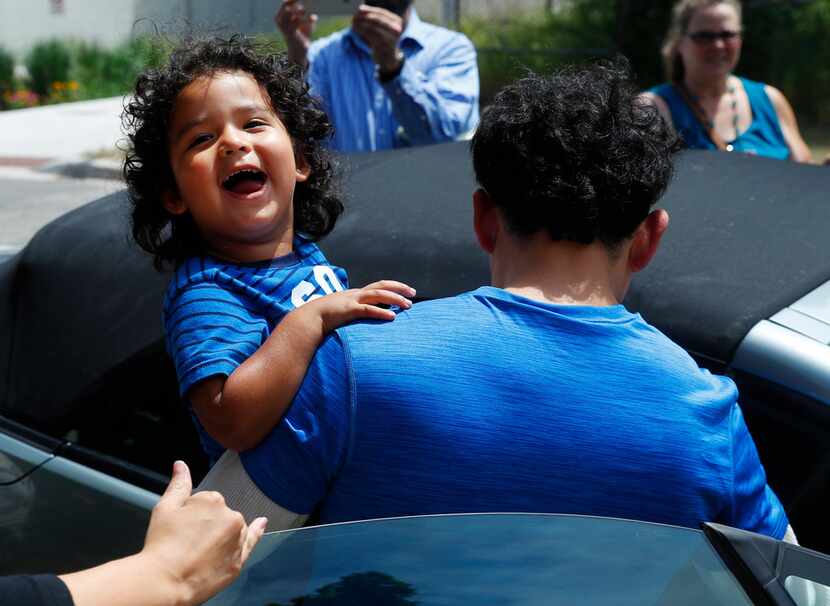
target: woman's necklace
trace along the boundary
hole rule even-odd
[[[730,105],[732,114],[732,124],[734,132],[733,142],[739,137],[739,115],[737,105],[737,99],[736,88],[730,75],[727,81],[727,92],[731,99]],[[700,98],[696,95],[691,94],[691,98],[699,114],[705,118],[705,125],[710,130],[715,130],[714,117],[710,118],[700,102]],[[734,147],[731,143],[726,145],[726,151],[733,151]]]

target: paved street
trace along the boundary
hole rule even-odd
[[[0,169],[0,258],[13,253],[23,246],[35,234],[38,229],[53,219],[83,204],[122,188],[123,184],[117,181],[98,179],[73,179],[40,174],[30,170],[4,167]]]
[[[120,116],[123,100],[121,96],[112,98],[0,112],[0,205],[0,259],[16,252],[46,223],[70,210],[123,187],[118,180],[67,178],[68,167],[78,176],[79,168],[96,168],[87,161],[93,156],[117,157],[116,148],[123,136],[120,127]],[[80,171],[81,175],[100,175],[101,170]]]

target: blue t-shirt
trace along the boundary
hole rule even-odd
[[[743,152],[776,159],[788,159],[791,153],[784,138],[776,111],[765,90],[765,84],[743,78],[739,78],[747,95],[752,113],[752,121],[749,127],[735,139],[727,142],[733,145],[735,151]],[[669,107],[675,128],[690,149],[717,149],[702,126],[675,87],[670,84],[663,84],[649,90],[664,100]]]
[[[322,522],[418,514],[461,512],[560,512],[631,518],[694,527],[704,520],[720,522],[781,538],[789,522],[779,501],[767,485],[763,469],[737,403],[735,383],[700,369],[682,349],[623,306],[599,307],[551,305],[520,297],[490,286],[458,296],[418,304],[387,324],[359,323],[340,329],[322,344],[286,417],[258,447],[241,455],[244,467],[261,490],[278,504],[299,514],[318,510]]]
[[[341,290],[348,285],[345,270],[330,265],[315,243],[298,237],[294,242],[294,251],[288,255],[256,263],[239,264],[208,257],[190,258],[178,268],[167,289],[163,314],[167,349],[175,364],[179,385],[180,395],[184,396],[193,385],[209,377],[217,375],[228,376],[260,347],[286,313],[312,299]],[[194,417],[205,450],[212,462],[225,450],[208,435]]]

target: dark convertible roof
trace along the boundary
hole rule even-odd
[[[669,209],[672,222],[656,259],[648,269],[635,278],[626,303],[687,348],[706,357],[728,363],[737,345],[757,321],[768,317],[830,278],[830,169],[735,154],[696,151],[681,154],[675,178],[660,206]],[[414,284],[423,298],[444,296],[475,288],[489,279],[486,259],[477,247],[472,231],[471,193],[475,184],[466,142],[352,156],[348,208],[336,230],[322,245],[330,259],[347,268],[355,286],[382,277],[398,278]]]
[[[714,152],[689,152],[680,157],[676,178],[663,202],[673,218],[663,246],[652,266],[636,277],[626,303],[689,350],[727,363],[742,337],[758,322],[830,279],[830,169]],[[0,409],[21,415],[32,410],[58,418],[92,381],[161,338],[160,302],[167,277],[154,273],[149,259],[128,242],[125,192],[120,192],[67,214],[42,229],[20,255],[0,268]],[[348,268],[353,286],[388,277],[408,281],[418,289],[420,299],[444,296],[472,289],[489,281],[486,256],[478,249],[472,230],[471,193],[475,186],[466,142],[350,157],[347,211],[323,247],[331,261]]]

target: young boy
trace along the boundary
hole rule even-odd
[[[358,317],[392,320],[395,313],[379,304],[409,308],[414,290],[399,282],[381,281],[358,290],[345,290],[346,272],[330,265],[313,241],[329,233],[343,208],[334,185],[332,163],[323,145],[332,132],[327,117],[309,95],[299,70],[277,55],[260,53],[249,41],[236,37],[226,40],[187,41],[173,52],[167,65],[139,76],[134,96],[125,109],[124,120],[132,146],[125,161],[124,171],[132,202],[132,232],[139,245],[153,255],[157,269],[170,262],[177,268],[166,295],[164,314],[168,350],[175,361],[181,393],[191,404],[206,452],[214,461],[225,448],[243,450],[257,444],[284,414],[319,342],[332,329]]]

